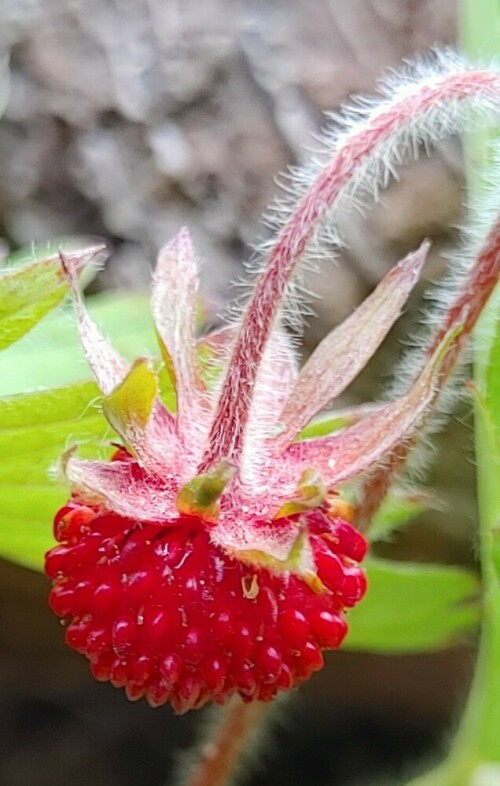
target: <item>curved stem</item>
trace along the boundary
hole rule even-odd
[[[423,357],[423,364],[431,357],[447,332],[454,327],[461,327],[458,335],[446,357],[441,370],[441,383],[436,391],[434,401],[438,399],[446,379],[454,370],[464,346],[492,293],[500,276],[500,219],[497,219],[489,231],[484,244],[476,258],[472,267],[452,303],[446,310],[438,327],[431,339]],[[360,501],[356,514],[356,526],[365,531],[369,526],[369,522],[379,507],[387,493],[395,475],[405,464],[417,438],[413,437],[406,440],[391,452],[382,466],[376,468],[366,480],[360,496]]]
[[[334,228],[339,209],[362,198],[368,193],[375,195],[405,155],[410,157],[424,138],[429,144],[441,137],[439,132],[433,133],[434,126],[440,130],[444,124],[450,134],[463,129],[470,109],[480,106],[488,109],[497,112],[500,107],[500,75],[493,71],[458,68],[448,65],[449,70],[431,75],[425,69],[413,83],[406,84],[401,92],[397,90],[344,135],[333,142],[334,154],[302,194],[290,217],[282,227],[271,250],[246,311],[221,390],[200,471],[204,471],[224,457],[235,461],[241,453],[252,400],[252,394],[263,353],[281,307],[291,276],[326,223]]]
[[[270,703],[257,702],[243,703],[239,697],[234,697],[223,710],[223,716],[200,746],[199,759],[190,774],[184,782],[182,786],[227,786],[232,780],[239,763],[241,757],[252,744],[254,736],[267,716],[271,707]]]

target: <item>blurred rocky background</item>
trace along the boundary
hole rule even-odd
[[[275,174],[302,161],[324,121],[324,110],[337,110],[351,93],[373,91],[379,72],[435,45],[454,45],[458,33],[454,0],[64,0],[0,0],[0,89],[6,104],[0,127],[0,234],[10,249],[78,234],[102,237],[112,246],[112,256],[93,288],[146,288],[157,249],[183,224],[189,226],[204,262],[204,293],[215,306],[222,302],[256,239],[267,231],[258,218],[276,193]],[[84,662],[64,648],[60,628],[46,609],[46,583],[43,578],[6,564],[0,565],[0,786],[102,786],[167,786],[174,753],[192,744],[198,717],[174,718],[169,711],[128,704],[120,693],[92,682]],[[264,765],[252,775],[254,784],[301,784],[382,784],[411,767],[417,757],[435,755],[466,689],[472,653],[461,650],[428,658],[384,658],[338,655],[283,712]],[[337,265],[325,267],[311,283],[324,297],[313,304],[319,318],[307,330],[306,349],[351,311],[395,261],[427,236],[434,241],[427,277],[438,279],[445,264],[438,254],[456,241],[453,227],[462,220],[463,174],[460,141],[451,139],[417,163],[409,164],[366,219],[354,213],[344,217],[342,231],[349,245]],[[474,512],[468,429],[461,419],[448,429],[431,478],[449,509],[409,531],[388,548],[404,557],[470,562]],[[397,330],[373,368],[354,386],[351,396],[358,401],[378,395],[401,348]],[[398,334],[419,317],[418,297]]]

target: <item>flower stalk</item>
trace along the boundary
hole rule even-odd
[[[258,702],[248,704],[244,703],[236,696],[229,703],[220,713],[216,726],[211,729],[206,741],[201,744],[199,759],[187,779],[183,782],[183,786],[226,786],[231,783],[243,755],[248,751],[270,712],[271,705]]]
[[[441,369],[441,383],[435,392],[433,406],[428,411],[431,416],[447,379],[453,371],[462,352],[466,342],[488,301],[500,277],[500,219],[494,222],[483,245],[477,254],[471,272],[464,281],[451,304],[447,309],[424,354],[424,364],[432,356],[449,331],[459,328]],[[361,530],[365,531],[386,495],[396,474],[401,471],[409,456],[416,440],[411,438],[396,446],[383,464],[375,469],[365,481],[356,512],[356,524]],[[485,210],[487,215],[497,211],[496,204],[493,209]]]
[[[482,603],[483,607],[482,625],[476,667],[466,707],[448,757],[438,768],[412,781],[408,786],[495,786],[500,783],[500,745],[498,733],[500,726],[500,492],[498,480],[500,476],[500,415],[498,411],[497,385],[493,381],[500,357],[500,291],[499,289],[479,323],[475,344],[475,381],[473,387],[475,399],[475,426],[479,527],[479,550],[483,587]]]

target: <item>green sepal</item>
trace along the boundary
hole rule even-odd
[[[218,521],[220,510],[218,501],[230,481],[234,476],[236,470],[232,463],[224,459],[217,464],[211,471],[198,475],[186,484],[179,492],[177,496],[177,508],[182,515],[197,516],[208,522],[214,523]]]
[[[163,368],[167,378],[169,387],[175,392],[177,387],[177,382],[173,360],[158,330],[155,327],[155,332],[157,343],[159,347],[161,356],[163,363]],[[177,404],[175,402],[175,408],[177,408]]]
[[[273,517],[274,520],[305,512],[318,507],[325,501],[327,493],[326,488],[318,472],[313,468],[308,468],[302,475],[297,487],[297,495],[293,498],[282,505]]]
[[[103,399],[103,413],[110,424],[123,438],[133,450],[134,437],[146,430],[158,392],[158,379],[155,371],[147,359],[141,358],[134,362],[130,371],[121,384],[116,387],[111,393]]]

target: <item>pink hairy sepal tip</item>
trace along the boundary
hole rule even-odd
[[[66,622],[66,643],[89,659],[94,678],[124,688],[129,699],[145,698],[154,707],[170,702],[178,713],[203,706],[209,699],[221,704],[236,692],[245,700],[271,700],[278,692],[293,688],[323,666],[322,650],[340,647],[348,628],[343,611],[358,602],[366,591],[366,577],[358,565],[366,550],[365,540],[345,519],[329,514],[326,505],[305,516],[322,592],[289,571],[278,572],[238,560],[210,541],[211,524],[196,516],[182,516],[170,522],[137,522],[73,497],[55,516],[54,533],[59,545],[47,552],[46,573],[54,581],[49,600],[52,610]],[[131,456],[120,450],[115,460],[130,463],[136,473],[142,472]]]

